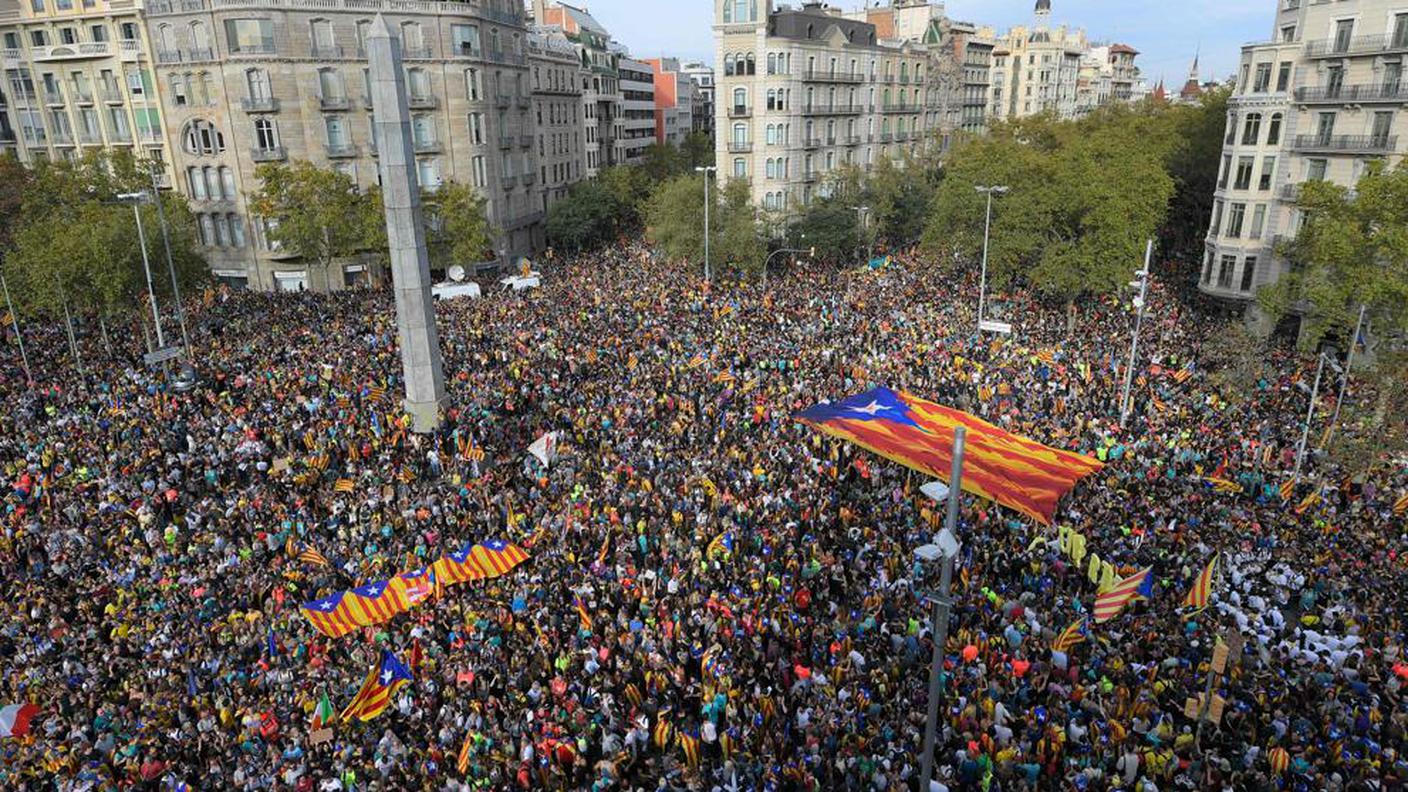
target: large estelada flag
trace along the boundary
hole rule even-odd
[[[1049,525],[1058,502],[1081,478],[1103,468],[1103,463],[1084,455],[1053,448],[1001,429],[974,416],[887,388],[878,388],[839,402],[819,404],[793,416],[798,420],[832,436],[849,440],[886,458],[947,482],[951,469],[955,427],[967,428],[962,490],[996,502]]]

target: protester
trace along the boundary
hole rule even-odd
[[[1092,608],[1097,586],[1056,546],[1056,532],[988,502],[965,500],[933,790],[1402,789],[1408,776],[1408,666],[1404,662],[1408,538],[1393,505],[1408,491],[1403,465],[1351,476],[1318,456],[1284,499],[1305,412],[1306,360],[1278,353],[1254,394],[1219,394],[1201,355],[1217,324],[1155,287],[1128,430],[1118,425],[1130,312],[1115,299],[1052,310],[1023,290],[993,295],[994,314],[1015,326],[1011,339],[974,336],[976,284],[945,281],[910,253],[879,272],[795,271],[762,288],[729,279],[710,285],[632,244],[545,266],[542,290],[437,304],[448,392],[440,431],[414,435],[396,406],[401,371],[389,294],[210,294],[188,314],[200,386],[177,394],[140,363],[140,335],[80,327],[83,372],[67,359],[65,334],[26,324],[34,385],[6,358],[0,452],[10,484],[0,547],[0,705],[28,700],[42,708],[29,736],[0,740],[0,789],[456,790],[569,789],[916,790],[932,647],[926,593],[938,579],[913,553],[930,540],[943,511],[917,492],[925,478],[793,422],[792,413],[881,384],[970,411],[1014,433],[1107,461],[1064,500],[1055,517],[1126,574],[1152,566],[1156,591],[1060,653],[1051,642]],[[504,578],[456,587],[390,622],[336,639],[318,635],[298,604],[421,566],[468,543],[499,538],[523,545],[533,558]],[[387,648],[415,674],[373,721],[310,728],[324,693],[340,711]],[[1206,690],[1215,637],[1239,635],[1245,646],[1212,685],[1227,704],[1216,724],[1187,717],[1187,702]],[[1181,609],[1187,590],[1215,552],[1222,555],[1210,609]],[[558,456],[545,466],[525,451],[544,432],[559,432]],[[1207,477],[1235,483],[1243,493],[1214,489]],[[330,563],[299,559],[311,547]]]

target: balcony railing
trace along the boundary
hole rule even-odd
[[[1408,35],[1397,35],[1381,34],[1377,35],[1360,36],[1344,39],[1327,39],[1308,42],[1305,49],[1307,57],[1335,57],[1347,55],[1356,55],[1379,54],[1398,51],[1408,51]]]
[[[358,153],[357,147],[352,144],[337,144],[329,143],[326,148],[327,156],[332,159],[356,157]]]
[[[506,150],[513,148],[513,137],[510,135],[502,135],[499,139],[499,147]]]
[[[1355,153],[1390,153],[1395,150],[1397,143],[1397,136],[1385,135],[1349,136],[1298,135],[1293,142],[1293,149],[1300,151],[1313,151]]]
[[[229,50],[229,54],[235,56],[247,56],[270,55],[278,53],[275,44],[241,44],[237,49],[233,48]]]
[[[436,140],[431,140],[427,141],[414,141],[413,147],[415,154],[436,154],[442,152],[442,145],[440,141]]]
[[[343,96],[319,96],[318,99],[321,110],[326,111],[345,111],[351,109],[351,101],[349,97]]]
[[[321,60],[340,59],[343,57],[343,47],[336,45],[323,45],[313,44],[311,47],[311,54],[313,58]]]
[[[523,134],[519,136],[519,143],[522,148],[531,148],[533,144],[534,140],[533,136],[530,134]]]
[[[517,106],[521,109],[529,109],[531,106],[531,96],[521,95],[516,98]]]
[[[752,115],[751,108],[744,106],[731,106],[728,113],[730,118],[740,118],[749,117]]]
[[[246,97],[241,99],[240,103],[242,111],[249,112],[277,112],[280,106],[278,98],[267,97]]]
[[[823,82],[854,83],[862,83],[865,77],[859,72],[805,70],[803,77],[804,81]]]
[[[33,58],[36,62],[74,60],[81,59],[107,57],[112,54],[111,43],[103,40],[103,42],[88,42],[73,44],[62,44],[32,48],[31,53]]]
[[[408,108],[415,110],[432,110],[438,107],[438,98],[433,95],[413,95],[408,96]]]
[[[50,105],[64,105],[64,99],[61,91],[57,90],[46,90],[43,90],[44,103]]]
[[[536,175],[531,172],[527,172],[522,174],[521,178],[525,187],[532,186],[536,180]]]
[[[888,143],[892,142],[893,136],[890,132],[883,132],[879,134],[879,142],[884,143]]]
[[[729,153],[748,153],[752,151],[753,145],[750,141],[729,141],[727,145]]]
[[[501,64],[522,66],[526,64],[526,56],[522,54],[498,50],[490,50],[485,53],[487,59]]]
[[[92,92],[75,89],[71,90],[73,101],[77,104],[84,105],[93,104],[93,97]]]
[[[895,113],[918,112],[920,109],[918,105],[911,105],[903,103],[894,104],[892,103],[886,103],[882,105],[882,112],[887,113]]]
[[[503,189],[510,190],[516,187],[518,178],[516,175],[505,175],[501,177],[501,184]]]
[[[810,171],[805,171],[800,175],[803,182],[814,182],[818,180],[820,175],[818,171],[812,170]]]
[[[403,58],[408,59],[417,59],[424,60],[432,58],[432,47],[424,46],[419,47],[407,47],[403,49]]]
[[[804,138],[802,142],[804,149],[813,149],[821,147],[821,138]]]
[[[506,94],[500,94],[496,96],[495,104],[498,109],[506,109],[512,105],[512,97]]]
[[[859,145],[862,141],[861,137],[853,135],[847,137],[843,139],[846,146],[854,146]]]
[[[1301,184],[1287,184],[1280,187],[1277,193],[1277,197],[1281,200],[1287,202],[1295,202],[1299,200],[1301,189]]]
[[[250,154],[251,160],[255,162],[272,162],[283,161],[287,159],[287,154],[286,149],[282,146],[275,146],[266,148],[257,148],[251,149]]]
[[[101,90],[100,95],[105,103],[114,104],[122,104],[125,100],[120,88],[114,87],[105,87]]]
[[[1294,95],[1297,102],[1306,103],[1327,103],[1331,104],[1350,103],[1385,102],[1389,103],[1408,102],[1408,83],[1401,82],[1378,85],[1367,84],[1361,85],[1309,87],[1297,88]]]

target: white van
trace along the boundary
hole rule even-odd
[[[452,282],[432,286],[432,298],[437,301],[458,299],[467,297],[473,299],[479,298],[482,294],[480,286],[476,283],[469,282],[463,283],[457,283]]]

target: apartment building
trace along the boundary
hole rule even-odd
[[[686,137],[694,131],[694,112],[700,101],[700,91],[691,78],[683,72],[679,60],[672,58],[657,58],[644,61],[652,67],[654,82],[655,122],[656,141],[662,144],[681,145]]]
[[[1275,0],[1270,40],[1244,45],[1229,112],[1218,181],[1199,284],[1203,292],[1241,305],[1253,300],[1257,288],[1274,282],[1289,271],[1289,264],[1278,252],[1278,243],[1295,237],[1303,218],[1295,205],[1301,182],[1329,181],[1352,188],[1370,161],[1400,162],[1408,146],[1408,81],[1404,77],[1404,64],[1408,57],[1408,3],[1403,0]]]
[[[636,165],[643,161],[646,149],[656,142],[656,108],[654,68],[649,62],[633,60],[622,52],[617,59],[619,86],[621,97],[621,110],[617,127],[618,150],[623,164]]]
[[[584,9],[554,0],[532,0],[533,18],[538,28],[558,30],[576,46],[579,59],[588,74],[583,86],[582,102],[587,176],[596,176],[603,168],[622,162],[623,152],[619,144],[621,132],[620,116],[622,104],[618,66],[620,52],[605,27]]]
[[[1085,116],[1100,107],[1114,103],[1128,104],[1142,99],[1147,93],[1140,71],[1133,62],[1139,53],[1127,44],[1093,46],[1082,58],[1077,83],[1076,116]]]
[[[970,23],[952,22],[951,32],[955,40],[955,46],[961,54],[961,80],[958,99],[959,113],[957,128],[962,134],[979,135],[987,131],[987,117],[992,80],[993,56],[996,45],[990,34]]]
[[[470,185],[486,197],[489,220],[502,233],[495,245],[500,265],[543,247],[542,202],[534,183],[538,172],[524,24],[519,10],[511,0],[417,4],[379,0],[147,0],[145,20],[156,54],[156,73],[173,135],[173,159],[178,187],[190,197],[212,269],[224,280],[257,288],[337,288],[358,283],[367,277],[362,262],[345,263],[341,272],[315,272],[271,240],[269,220],[250,215],[246,198],[258,190],[257,167],[263,163],[303,160],[340,171],[365,188],[378,182],[365,42],[374,16],[382,12],[402,42],[418,180],[423,189],[434,190],[447,179]]]
[[[556,202],[566,196],[570,186],[586,177],[586,164],[582,97],[589,75],[579,60],[576,46],[557,30],[536,29],[528,35],[529,64],[531,75],[540,189],[540,210],[545,213]]]
[[[166,119],[162,111],[161,87],[153,78],[153,56],[136,1],[127,0],[0,0],[0,66],[5,78],[0,83],[0,148],[14,152],[23,163],[75,158],[88,148],[125,149],[140,157],[160,161],[159,184],[168,184],[170,155]]]
[[[799,9],[775,8],[772,0],[715,0],[715,39],[719,100],[716,104],[716,157],[720,179],[745,179],[750,185],[754,202],[767,210],[788,212],[805,205],[827,189],[826,175],[847,162],[870,169],[877,159],[919,150],[925,136],[927,51],[912,42],[882,42],[874,24],[849,18],[818,2],[808,2]]]
[[[681,70],[682,74],[689,77],[697,90],[692,117],[692,131],[706,133],[712,141],[715,137],[714,127],[716,111],[715,106],[715,70],[709,65],[694,62],[684,64]]]

